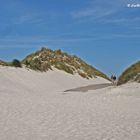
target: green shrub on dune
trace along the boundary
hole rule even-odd
[[[22,66],[21,62],[19,60],[15,59],[11,62],[5,62],[0,60],[0,65],[5,66],[19,67],[21,68]]]
[[[134,64],[125,70],[119,78],[118,81],[118,85],[120,85],[126,83],[128,83],[126,82],[133,80],[131,81],[135,81],[135,79],[138,79],[140,72],[140,61],[138,61],[138,62]]]
[[[16,59],[14,59],[11,64],[11,66],[18,67],[20,67],[21,69],[22,66],[20,61]]]

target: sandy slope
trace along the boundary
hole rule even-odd
[[[0,80],[1,90],[5,89],[7,90],[9,89],[11,93],[11,90],[21,91],[22,90],[25,92],[31,90],[31,92],[33,91],[38,92],[36,91],[43,93],[55,91],[60,91],[64,90],[68,88],[72,88],[84,85],[92,84],[97,83],[102,83],[106,82],[107,83],[108,81],[102,78],[96,78],[88,80],[84,78],[83,78],[77,74],[78,75],[72,75],[62,71],[55,69],[54,70],[54,71],[51,70],[47,72],[38,72],[21,68],[23,69],[19,68],[5,67],[0,67],[0,76],[1,74]],[[9,87],[8,89],[6,88]]]
[[[0,140],[140,140],[140,113],[139,109],[140,107],[140,85],[135,83],[126,85],[119,87],[108,87],[104,89],[92,90],[85,92],[69,92],[69,94],[64,94],[64,90],[71,88],[79,87],[88,85],[92,84],[103,83],[107,83],[109,82],[101,78],[94,79],[90,80],[91,81],[82,78],[77,75],[73,76],[63,72],[59,71],[51,71],[46,74],[24,69],[20,69],[0,67],[0,136]]]

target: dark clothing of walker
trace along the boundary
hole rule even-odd
[[[115,75],[112,75],[111,78],[112,83],[115,85],[115,80],[116,82],[117,78]]]

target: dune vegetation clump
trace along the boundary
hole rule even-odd
[[[21,62],[19,60],[15,59],[11,62],[11,66],[18,67],[22,67]]]
[[[134,81],[139,82],[140,80],[140,61],[138,61],[138,62],[134,64],[125,70],[119,78],[118,81],[118,85],[120,85],[128,82],[129,81]]]
[[[5,62],[0,60],[0,65],[4,66],[21,67],[23,65],[28,68],[38,71],[45,72],[49,70],[53,70],[53,68],[54,68],[65,71],[66,72],[73,75],[76,74],[80,75],[81,77],[89,79],[95,77],[99,76],[109,80],[109,78],[103,73],[92,66],[88,64],[78,57],[74,55],[70,55],[67,53],[63,52],[59,49],[54,51],[50,49],[46,48],[42,48],[41,50],[36,51],[36,52],[31,54],[26,57],[21,61],[15,59],[11,62]]]
[[[5,62],[0,60],[0,65],[5,66],[19,67],[21,68],[22,66],[21,62],[19,60],[15,59],[11,62]]]
[[[53,68],[58,68],[56,69],[62,70],[68,73],[72,74],[76,74],[76,73],[83,77],[88,79],[94,77],[98,76],[102,77],[106,79],[109,79],[105,74],[96,69],[90,65],[89,65],[81,59],[76,56],[67,54],[67,53],[61,51],[60,49],[58,50],[53,51],[53,50],[46,48],[42,48],[42,49],[36,52],[29,55],[24,59],[23,58],[22,63],[28,67],[29,68],[34,69],[32,70],[46,71]]]
[[[0,61],[0,65],[5,66],[9,65],[5,62],[1,60]]]

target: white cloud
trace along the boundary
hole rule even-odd
[[[21,15],[15,18],[13,21],[14,24],[24,24],[29,23],[27,24],[36,23],[41,23],[42,21],[42,19],[40,15],[38,14],[27,14],[25,15]]]
[[[71,14],[74,18],[81,18],[86,17],[101,18],[107,16],[108,16],[114,13],[116,11],[114,9],[110,9],[97,7],[98,8],[88,8],[80,11],[74,12]]]
[[[124,0],[112,0],[114,1],[102,0],[103,1],[99,0],[92,0],[90,4],[88,4],[90,5],[82,9],[72,12],[71,14],[73,18],[78,18],[91,17],[97,19],[95,18],[100,18],[112,15],[117,12],[122,8],[125,7],[125,3]]]
[[[69,38],[70,37],[64,38],[59,37],[55,38],[50,38],[46,36],[42,36],[26,37],[12,37],[0,39],[0,48],[4,46],[8,46],[10,45],[11,47],[15,45],[17,46],[18,45],[22,45],[26,46],[25,45],[29,47],[35,45],[41,45],[39,44],[44,45],[52,43],[56,43],[73,42],[78,42],[95,41],[108,40],[117,39],[121,39],[119,38],[125,39],[129,39],[129,38],[133,39],[140,38],[140,35],[138,34],[133,35],[135,34],[103,34],[102,36],[94,34],[94,35],[83,36],[79,37],[78,35],[78,37],[74,37],[73,39],[73,37]]]

